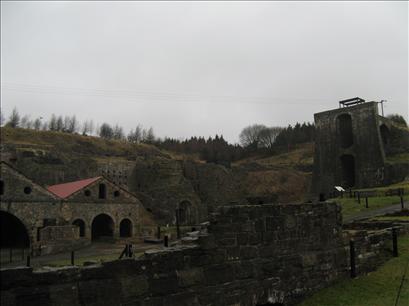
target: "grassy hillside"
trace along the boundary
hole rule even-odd
[[[69,134],[60,132],[46,131],[38,131],[26,129],[2,127],[0,139],[3,146],[7,148],[11,146],[17,148],[28,148],[47,151],[58,151],[59,153],[74,154],[78,156],[106,157],[131,158],[137,154],[164,155],[156,147],[144,144],[132,144],[127,142],[114,140],[108,140],[97,137],[89,136],[84,136],[77,134]]]

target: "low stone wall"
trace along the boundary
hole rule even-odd
[[[80,305],[219,305],[261,305],[267,303],[281,303],[288,305],[297,301],[305,295],[325,286],[346,273],[346,256],[342,238],[340,209],[337,205],[329,203],[295,205],[258,205],[222,207],[214,216],[208,228],[208,234],[200,236],[197,244],[146,252],[144,258],[109,262],[99,266],[83,267],[75,267],[53,270],[33,271],[29,268],[1,271],[1,305],[29,304]]]

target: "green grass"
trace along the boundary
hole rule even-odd
[[[409,222],[409,216],[381,216],[379,217],[371,218],[371,220],[380,221],[405,221]]]
[[[342,213],[344,217],[350,217],[358,214],[362,212],[370,211],[395,204],[400,204],[400,197],[396,196],[385,196],[381,197],[368,197],[368,208],[365,207],[365,199],[361,197],[361,204],[358,204],[357,200],[353,198],[338,198],[334,199],[338,204],[342,206]],[[407,194],[403,197],[405,202],[409,201],[409,195]]]
[[[364,276],[353,279],[343,279],[329,288],[324,289],[311,296],[301,303],[300,306],[385,306],[394,305],[405,268],[409,260],[409,235],[400,237],[398,243],[400,255],[399,257],[391,259],[376,271]],[[398,306],[405,306],[409,305],[409,271],[407,271],[406,277],[401,291]]]

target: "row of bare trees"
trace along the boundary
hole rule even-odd
[[[105,122],[100,125],[95,125],[93,120],[87,120],[81,123],[76,117],[75,115],[69,116],[59,116],[52,114],[49,120],[39,117],[32,120],[29,115],[21,116],[15,107],[6,121],[3,112],[0,112],[0,125],[15,128],[21,128],[39,130],[45,130],[68,133],[80,133],[83,135],[91,135],[100,136],[101,138],[128,141],[132,143],[154,143],[156,139],[153,128],[146,129],[139,125],[138,124],[134,131],[133,128],[126,136],[123,128],[117,124],[113,126]]]

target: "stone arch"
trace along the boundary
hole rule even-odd
[[[114,233],[114,222],[112,217],[107,214],[103,213],[99,214],[99,215],[95,216],[91,224],[91,239],[93,240],[97,240],[104,237],[113,237]]]
[[[355,159],[353,155],[347,154],[345,154],[340,157],[341,167],[342,181],[341,185],[345,188],[350,188],[355,186],[355,176],[356,178],[355,171]]]
[[[0,211],[0,248],[9,247],[21,247],[28,248],[30,245],[30,237],[27,228],[24,224],[19,218],[12,214],[4,211]]]
[[[384,147],[385,147],[389,145],[390,137],[390,131],[388,127],[384,124],[381,124],[380,127],[380,133],[381,137]]]
[[[194,215],[193,208],[191,202],[187,200],[183,200],[185,201],[180,202],[176,211],[178,215],[179,223],[181,225],[188,225],[192,223],[194,219],[193,217]]]
[[[78,226],[79,228],[79,236],[81,237],[85,237],[86,228],[85,223],[85,221],[79,218],[75,219],[72,223],[74,225]]]
[[[339,141],[339,143],[342,148],[346,148],[350,147],[353,143],[353,133],[352,122],[352,118],[350,114],[342,114],[337,117],[336,122],[337,120],[337,126]]]
[[[120,223],[119,229],[120,235],[120,237],[132,237],[132,232],[133,224],[131,220],[127,218],[124,218]]]

